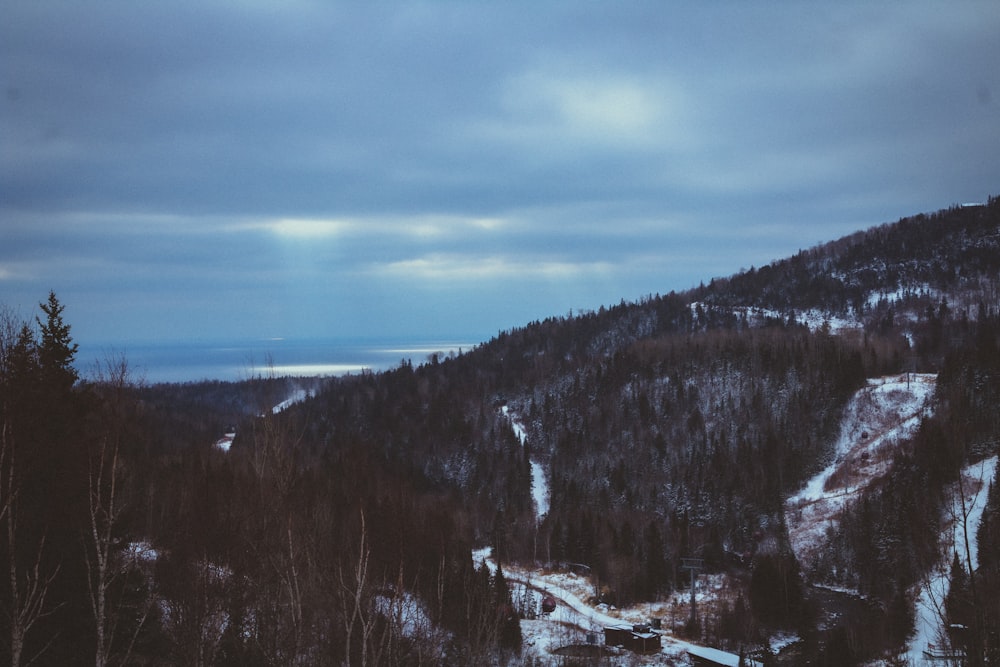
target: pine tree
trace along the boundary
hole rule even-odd
[[[969,630],[975,624],[975,611],[972,601],[969,576],[956,550],[951,568],[949,590],[945,600],[945,612],[948,630],[948,635],[953,648],[964,648],[967,640]]]
[[[997,480],[1000,479],[999,473],[990,484],[988,490],[986,503],[977,532],[978,556],[980,570],[987,572],[1000,573],[1000,490],[997,486]]]
[[[502,649],[520,653],[522,638],[519,619],[512,601],[511,594],[501,567],[498,562],[496,572],[492,579],[494,608],[498,616],[497,620],[499,627],[498,643]]]
[[[59,301],[54,292],[50,291],[47,302],[38,304],[46,317],[44,323],[40,317],[36,317],[41,333],[39,344],[39,362],[43,380],[48,387],[58,393],[68,391],[78,379],[78,373],[72,365],[79,347],[70,336],[70,326],[63,321],[62,314],[65,308]]]

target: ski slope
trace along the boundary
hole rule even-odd
[[[785,515],[792,547],[800,563],[807,567],[824,546],[827,531],[837,526],[845,507],[873,482],[886,474],[896,448],[913,437],[928,410],[936,384],[936,375],[906,373],[871,380],[849,400],[842,418],[839,436],[835,444],[833,461],[785,503]]]

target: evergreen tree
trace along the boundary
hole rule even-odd
[[[945,599],[945,613],[947,624],[949,640],[954,648],[965,648],[969,632],[975,623],[975,611],[972,599],[969,576],[956,550],[951,567],[949,591]]]
[[[977,532],[978,556],[980,570],[987,572],[1000,573],[1000,489],[997,484],[1000,474],[998,474],[990,484],[988,489],[987,500]]]
[[[501,649],[507,650],[519,653],[521,648],[522,638],[519,619],[514,606],[509,588],[499,562],[493,580],[493,593],[494,609],[498,616],[499,631],[498,642]]]
[[[70,336],[70,326],[64,322],[62,314],[65,308],[59,301],[54,292],[50,291],[47,302],[38,304],[46,316],[44,323],[40,317],[36,317],[41,333],[38,358],[43,380],[48,387],[59,392],[69,391],[78,378],[78,373],[72,365],[79,347]]]

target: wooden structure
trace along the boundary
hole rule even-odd
[[[739,656],[726,652],[706,647],[699,647],[693,646],[688,649],[687,653],[693,664],[697,667],[738,667],[739,663]],[[747,660],[746,665],[756,665],[757,663]]]
[[[640,654],[650,654],[660,652],[662,648],[660,635],[651,631],[650,627],[643,625],[609,627],[604,629],[606,646],[618,646]]]
[[[690,613],[689,622],[692,626],[697,623],[696,590],[696,581],[698,573],[704,569],[704,561],[700,558],[682,558],[682,564],[681,569],[690,571]]]
[[[956,662],[964,662],[967,656],[964,650],[953,648],[949,646],[938,646],[931,643],[922,652],[924,659],[929,661]]]

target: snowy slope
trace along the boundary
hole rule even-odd
[[[303,388],[298,388],[292,392],[290,396],[278,404],[272,407],[272,413],[275,414],[282,412],[295,404],[305,400],[311,396],[310,392]]]
[[[971,561],[973,570],[978,567],[978,546],[976,542],[976,534],[986,502],[988,485],[994,476],[998,460],[995,456],[963,469],[960,488],[958,482],[952,488],[952,505],[942,518],[941,552],[938,564],[928,575],[919,590],[916,603],[915,635],[911,640],[907,657],[912,665],[939,664],[925,660],[924,651],[936,645],[941,645],[943,638],[941,612],[945,597],[948,591],[950,566],[956,549],[963,561],[968,557]],[[969,551],[965,550],[965,539],[968,539]]]
[[[913,436],[930,406],[936,379],[933,375],[904,374],[871,380],[854,396],[845,409],[835,450],[835,460],[808,482],[800,492],[786,501],[785,512],[791,544],[799,560],[806,568],[824,546],[826,530],[837,524],[844,508],[874,481],[885,474],[895,448]],[[924,652],[942,641],[941,610],[948,587],[948,573],[956,549],[964,561],[966,538],[969,545],[969,557],[973,568],[978,567],[976,533],[986,500],[986,491],[996,469],[997,456],[966,467],[952,491],[953,503],[941,518],[941,555],[937,565],[915,593],[916,603],[915,635],[911,639],[906,657],[912,665],[939,664],[927,661]]]
[[[868,380],[867,386],[858,391],[846,407],[841,423],[840,433],[834,449],[835,458],[827,467],[811,479],[801,491],[785,502],[785,513],[792,547],[800,563],[807,567],[823,547],[826,530],[837,524],[845,506],[855,498],[872,482],[887,473],[895,449],[914,435],[929,406],[937,376],[929,374],[903,374]]]
[[[532,493],[537,519],[539,523],[549,511],[549,490],[544,468],[538,461],[530,460],[532,482],[531,483]],[[519,441],[523,447],[526,440],[526,431],[517,416],[509,412],[508,406],[504,405],[501,409],[502,414],[508,419]]]

